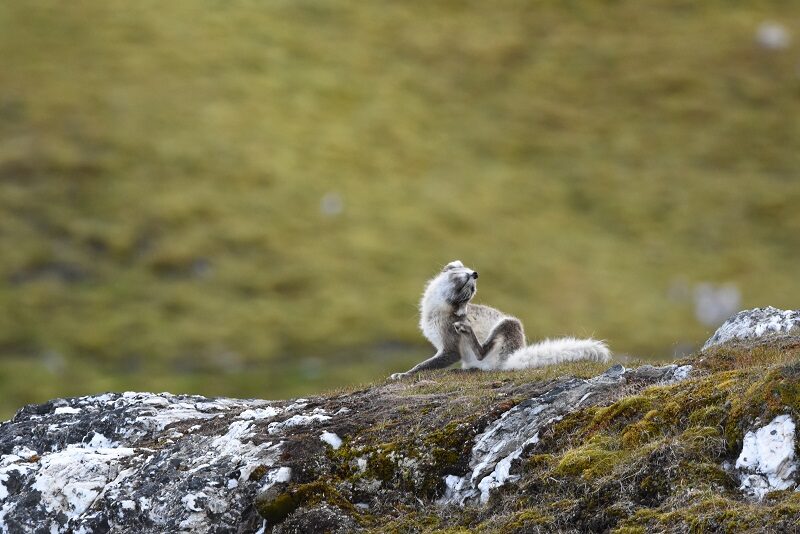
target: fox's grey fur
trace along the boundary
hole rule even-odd
[[[604,342],[591,339],[564,338],[543,341],[527,347],[522,323],[517,319],[488,306],[469,303],[477,290],[477,272],[464,266],[460,261],[452,261],[439,274],[428,282],[420,303],[420,329],[437,350],[434,356],[420,363],[405,373],[394,373],[391,378],[396,379],[424,370],[444,368],[460,360],[464,369],[474,368],[486,370],[520,369],[583,359],[606,361],[610,358],[610,352]]]

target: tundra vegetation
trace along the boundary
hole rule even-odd
[[[696,282],[734,282],[742,291],[742,305],[794,306],[800,297],[795,272],[800,260],[800,121],[800,3],[775,0],[760,2],[657,0],[558,2],[289,2],[105,1],[69,3],[45,1],[0,3],[0,360],[0,414],[8,416],[20,405],[59,396],[128,389],[278,398],[372,380],[409,367],[428,349],[415,327],[416,300],[431,269],[458,256],[482,272],[481,299],[522,319],[531,339],[569,334],[610,340],[614,352],[668,358],[674,343],[696,344],[708,335],[692,316],[691,292]],[[777,20],[793,38],[772,49],[756,43],[756,30],[764,20]]]

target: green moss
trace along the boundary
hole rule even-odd
[[[300,506],[313,504],[324,501],[342,509],[358,519],[364,519],[354,506],[345,498],[341,494],[336,488],[332,481],[320,479],[309,483],[289,486],[286,491],[268,499],[257,499],[255,505],[258,513],[272,524],[279,523]]]
[[[342,480],[352,484],[362,481],[377,480],[386,488],[410,492],[421,497],[435,498],[442,486],[445,473],[451,473],[461,468],[458,464],[468,456],[472,444],[472,440],[479,428],[475,423],[476,415],[463,419],[450,420],[433,428],[418,428],[413,432],[407,432],[396,425],[379,423],[370,428],[363,429],[336,451],[328,450],[328,455],[333,463],[333,472]],[[358,462],[361,458],[367,462],[365,468],[359,468]]]
[[[623,432],[621,442],[623,447],[627,449],[633,449],[656,438],[661,432],[658,420],[660,413],[656,410],[650,410],[641,420],[626,427]]]
[[[423,450],[427,451],[433,462],[433,472],[440,473],[442,469],[458,464],[459,459],[465,456],[471,448],[475,430],[470,422],[458,421],[452,421],[442,428],[427,435],[423,440]]]
[[[383,444],[367,455],[367,470],[364,476],[375,478],[384,482],[388,482],[394,479],[397,466],[393,454],[396,450],[396,445],[392,444]]]
[[[797,413],[800,365],[780,363],[704,373],[680,384],[650,387],[603,407],[589,407],[572,413],[543,429],[530,457],[524,459],[517,491],[495,492],[488,506],[494,511],[505,505],[504,515],[495,515],[493,520],[470,523],[470,528],[494,532],[558,529],[558,525],[591,530],[616,529],[620,532],[670,531],[684,524],[694,532],[753,530],[764,527],[761,522],[779,530],[798,518],[794,492],[775,492],[766,498],[763,511],[741,501],[736,480],[720,467],[724,460],[737,452],[742,443],[729,443],[731,430],[750,429],[756,419],[769,417],[779,412]],[[441,441],[446,436],[452,436],[456,427],[449,427],[436,441],[451,448],[457,441]]]
[[[579,475],[586,479],[591,479],[608,474],[625,456],[624,451],[618,450],[617,444],[613,438],[606,436],[594,436],[586,443],[579,447],[567,451],[559,462],[555,470],[557,475]]]
[[[292,512],[299,507],[302,501],[299,495],[287,492],[279,495],[273,499],[268,501],[256,502],[256,508],[259,514],[272,524],[276,524],[280,522],[288,516]]]
[[[439,532],[444,528],[454,528],[456,534],[462,534],[462,530],[458,527],[449,527],[445,525],[441,518],[433,514],[427,514],[418,512],[414,510],[403,510],[402,516],[398,518],[387,518],[387,520],[369,530],[369,532],[376,534],[395,534]]]
[[[517,532],[524,532],[529,531],[532,527],[552,525],[554,517],[535,508],[528,508],[516,512],[510,519],[502,523],[495,531],[499,534],[509,534]],[[489,526],[494,527],[497,525],[485,524],[481,530],[488,530]]]
[[[539,442],[537,445],[537,451],[549,453],[555,453],[585,438],[593,420],[597,412],[604,408],[589,407],[584,409],[575,411],[567,414],[560,420],[550,424],[540,431],[539,436]]]
[[[274,524],[279,522],[304,503],[309,502],[313,497],[327,493],[332,496],[335,491],[332,487],[321,481],[316,481],[311,483],[291,486],[284,492],[269,499],[257,499],[256,504],[256,508],[261,516]]]
[[[713,404],[711,405],[702,407],[695,410],[689,414],[689,424],[693,426],[721,426],[727,417],[726,411],[723,405],[717,404]]]
[[[665,531],[688,526],[691,532],[737,532],[790,531],[800,517],[800,510],[792,504],[783,504],[775,506],[754,505],[709,493],[702,493],[687,507],[668,512],[646,509],[639,510],[620,525],[620,532],[624,532],[628,529],[644,528],[648,531]]]
[[[255,481],[259,480],[267,473],[268,469],[265,465],[258,465],[251,473],[249,479],[251,481]]]
[[[554,455],[550,454],[534,454],[527,458],[524,463],[525,469],[530,470],[535,470],[552,467],[554,466],[555,459]]]
[[[616,528],[612,532],[615,534],[646,534],[646,528],[639,526],[627,526],[625,527]]]
[[[708,486],[714,491],[725,491],[734,492],[738,486],[738,482],[729,473],[722,469],[719,463],[704,462],[699,460],[688,462],[682,461],[680,465],[680,476],[676,484],[689,488],[696,489]]]
[[[605,408],[598,409],[595,413],[589,432],[604,431],[613,425],[618,426],[626,425],[630,420],[637,419],[652,409],[653,398],[641,395],[633,395],[635,396],[626,397]]]
[[[657,509],[643,508],[621,522],[616,532],[657,531],[669,531],[689,527],[691,532],[765,532],[791,531],[800,519],[800,508],[796,494],[776,496],[776,501],[770,502],[768,498],[761,504],[752,504],[721,494],[719,488],[702,491],[695,491],[690,501],[672,509],[662,507]]]

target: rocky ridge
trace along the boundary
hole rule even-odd
[[[279,402],[131,392],[65,399],[24,407],[13,419],[0,425],[0,532],[417,532],[442,530],[508,532],[686,532],[692,530],[780,531],[800,520],[795,423],[800,412],[800,339],[794,336],[794,313],[767,308],[741,312],[722,325],[697,356],[669,365],[626,368],[618,364],[606,369],[590,363],[511,373],[440,372],[340,395]]]

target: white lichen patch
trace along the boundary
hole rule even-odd
[[[119,470],[118,466],[120,458],[132,456],[135,452],[129,448],[85,448],[81,446],[70,445],[61,451],[43,454],[36,467],[35,480],[31,487],[41,493],[42,504],[47,511],[55,514],[62,513],[68,518],[74,518],[85,512],[110,481],[117,477]]]
[[[768,491],[789,489],[795,486],[794,475],[797,468],[794,443],[795,439],[795,423],[789,415],[781,415],[772,420],[769,424],[754,431],[747,432],[744,438],[742,451],[735,464],[741,483],[740,490],[748,496],[761,500]]]
[[[256,445],[251,439],[254,433],[252,421],[236,421],[231,423],[226,434],[213,439],[211,443],[212,450],[207,456],[212,457],[218,461],[221,458],[236,458],[240,465],[239,470],[240,475],[238,479],[239,483],[246,481],[254,470],[262,465],[269,466],[275,461],[280,451],[280,443],[268,442]]]
[[[252,421],[235,421],[229,425],[227,433],[216,438],[212,442],[212,446],[218,450],[222,454],[230,454],[235,449],[241,448],[242,441],[250,438],[253,434],[252,425]]]
[[[286,411],[290,411],[306,409],[304,407],[308,406],[309,400],[304,398],[299,398],[295,399],[293,403],[287,407],[286,406]]]
[[[331,446],[335,450],[340,448],[342,444],[342,439],[336,434],[331,432],[325,431],[320,435],[320,439],[324,442]]]
[[[256,420],[272,418],[278,416],[282,411],[281,409],[273,407],[265,407],[267,408],[254,409],[250,409],[246,410],[239,414],[238,418],[243,419],[252,419]]]
[[[54,413],[57,415],[62,415],[66,414],[69,415],[73,414],[77,414],[81,412],[81,409],[67,406],[68,407],[59,407],[55,409]]]
[[[189,420],[208,420],[223,416],[229,412],[236,410],[240,412],[258,409],[262,406],[267,405],[267,401],[252,401],[222,398],[218,399],[207,399],[200,397],[181,397],[167,393],[156,394],[148,393],[126,392],[121,397],[116,399],[113,403],[116,408],[136,408],[138,412],[138,417],[128,425],[125,436],[130,437],[151,432],[158,432],[173,424]]]
[[[91,448],[116,448],[119,444],[111,440],[102,434],[94,432],[92,437],[89,441],[84,443],[84,447]]]
[[[488,475],[484,477],[478,482],[477,486],[480,492],[480,502],[483,504],[488,501],[491,490],[501,486],[510,481],[519,478],[510,474],[511,463],[521,455],[523,449],[519,448],[498,462],[493,471]]]
[[[487,459],[476,467],[469,482],[472,488],[477,487],[480,493],[479,501],[483,504],[487,502],[489,498],[491,490],[518,479],[520,477],[511,474],[511,470],[512,462],[520,457],[525,447],[536,443],[540,440],[538,432],[495,464],[493,469],[486,475]],[[544,423],[548,425],[561,419],[561,416],[556,416]],[[483,477],[478,479],[479,475]]]
[[[190,511],[198,512],[203,510],[202,506],[198,505],[198,499],[206,499],[207,495],[201,492],[196,494],[191,493],[186,495],[182,497],[181,502],[186,509]]]
[[[207,516],[201,512],[195,512],[190,514],[187,518],[180,522],[179,527],[179,532],[196,533],[200,532],[204,533],[210,530],[207,524]]]
[[[258,492],[263,492],[278,483],[286,483],[292,480],[292,470],[288,467],[281,467],[279,468],[270,470],[264,477],[262,485]]]
[[[33,450],[26,446],[15,446],[12,451],[12,455],[17,456],[20,458],[30,458],[38,455],[37,451]]]
[[[368,459],[363,457],[358,457],[356,460],[356,466],[359,472],[362,473],[366,472],[368,465]]]
[[[164,408],[154,409],[152,414],[145,415],[138,418],[136,426],[143,428],[149,431],[160,431],[169,425],[180,421],[198,419],[210,419],[216,416],[216,413],[200,410],[192,403],[177,403]]]
[[[297,414],[281,422],[274,422],[269,424],[267,428],[268,433],[273,434],[277,434],[283,432],[292,427],[309,425],[315,422],[322,422],[330,420],[332,416],[326,415],[326,411],[321,408],[315,408],[311,413],[305,414]]]
[[[25,461],[22,457],[12,454],[0,457],[0,504],[1,506],[9,494],[6,485],[14,474],[19,475],[23,475],[28,471],[34,468],[33,465]],[[3,522],[0,522],[0,526],[2,526]]]

